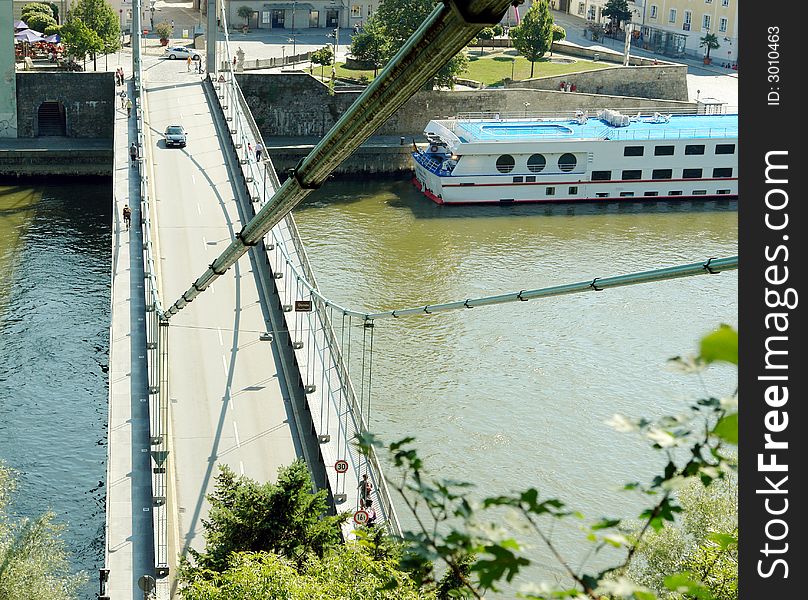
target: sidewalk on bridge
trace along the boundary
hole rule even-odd
[[[107,507],[105,566],[110,572],[105,594],[110,598],[131,600],[143,596],[136,582],[143,575],[154,575],[151,472],[148,407],[148,383],[146,361],[145,308],[140,221],[140,185],[138,171],[132,166],[128,152],[129,144],[137,139],[134,113],[130,119],[118,103],[116,107],[114,145],[112,271],[109,384]],[[122,210],[127,202],[132,210],[132,226],[128,231],[123,223]],[[131,80],[127,80],[127,95],[133,99],[134,92]]]

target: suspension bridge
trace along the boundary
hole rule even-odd
[[[459,51],[486,23],[497,23],[511,0],[478,0],[462,4],[440,3],[383,72],[282,184],[269,157],[247,152],[263,141],[231,69],[216,71],[215,66],[233,64],[225,12],[221,13],[223,41],[208,36],[208,73],[200,77],[174,62],[164,68],[144,68],[138,34],[133,43],[133,76],[127,90],[135,105],[131,118],[121,109],[116,118],[115,215],[111,311],[109,424],[105,563],[100,572],[99,598],[169,598],[176,590],[173,576],[179,556],[203,547],[202,526],[219,464],[258,481],[274,481],[279,468],[301,457],[309,468],[315,488],[326,490],[332,511],[353,513],[343,532],[347,539],[363,517],[357,486],[365,473],[371,478],[378,524],[397,536],[401,528],[377,456],[360,454],[351,440],[368,429],[371,412],[374,330],[390,318],[421,318],[449,311],[577,293],[737,269],[738,257],[706,258],[694,263],[510,293],[374,312],[351,309],[322,295],[290,212],[449,58]],[[188,147],[168,151],[160,136],[166,126],[181,122],[188,131]],[[128,231],[118,218],[125,203],[132,207],[132,227]],[[208,32],[217,30],[214,3],[210,1]],[[139,150],[136,159],[129,158],[132,144]]]

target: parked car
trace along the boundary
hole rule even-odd
[[[174,46],[170,47],[166,47],[163,54],[169,59],[186,59],[189,55],[194,60],[200,60],[201,56],[200,53],[193,49],[182,46]]]
[[[165,143],[166,147],[176,146],[177,147],[185,147],[187,142],[187,133],[181,125],[169,125],[166,129],[164,135]]]

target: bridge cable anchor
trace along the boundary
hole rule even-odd
[[[223,271],[217,271],[214,267],[214,263],[211,263],[208,267],[213,273],[219,276],[223,275],[226,273],[227,269]]]

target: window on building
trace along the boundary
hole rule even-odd
[[[678,190],[674,190],[676,191],[669,191],[668,194],[670,196],[678,196],[682,195],[682,191]]]
[[[514,176],[513,179],[513,183],[522,183],[523,181],[523,177],[521,176]]]
[[[644,156],[644,146],[625,146],[624,149],[624,156]]]
[[[686,10],[685,12],[684,10],[684,15],[683,22],[689,25],[692,21],[692,12],[688,10]]]
[[[526,182],[531,183],[535,182],[536,181],[536,177],[534,176],[526,176],[525,179]]]
[[[537,173],[543,171],[546,165],[546,161],[545,157],[541,154],[533,154],[528,158],[527,163],[528,170],[533,173]]]
[[[545,192],[545,193],[547,196],[551,196],[555,195],[555,187],[546,187]]]
[[[578,7],[578,15],[582,15],[585,14],[585,10],[586,6],[585,2],[579,2]]]
[[[643,195],[648,196],[658,196],[658,192],[656,191],[648,191]]]
[[[705,4],[711,4],[712,2],[712,0],[705,0]]]
[[[676,23],[677,17],[677,10],[675,9],[670,9],[669,14],[669,22],[672,23]]]
[[[689,169],[683,169],[683,173],[682,177],[685,179],[692,178],[694,179],[702,177],[702,168],[691,168]]]
[[[654,152],[655,156],[669,156],[674,154],[674,145],[665,145],[663,146],[656,146]]]
[[[591,181],[598,181],[611,180],[611,171],[607,170],[603,170],[599,171],[593,171],[591,177]]]
[[[693,193],[693,195],[706,195],[706,190],[694,190]]]
[[[558,164],[559,168],[562,172],[569,172],[575,169],[577,163],[577,159],[573,154],[569,153],[565,153],[560,156],[558,160]]]
[[[621,179],[628,180],[641,179],[642,174],[642,170],[623,170],[622,172]]]
[[[657,5],[651,5],[650,10],[650,18],[653,19],[657,19],[658,9]]]
[[[271,12],[269,11],[264,11],[261,13],[262,19],[262,24],[266,25],[271,23]]]
[[[703,145],[685,145],[685,155],[704,155],[705,146]]]
[[[496,166],[497,170],[501,173],[508,173],[512,171],[514,167],[515,163],[514,158],[510,155],[505,154],[499,157],[496,162]]]
[[[596,197],[601,198],[605,198],[609,197],[609,193],[605,193],[601,192],[602,193],[596,193]]]
[[[578,187],[576,186],[570,186],[568,189],[568,194],[573,195],[577,195],[578,193]]]
[[[727,32],[728,24],[728,19],[725,17],[721,17],[719,21],[719,31],[722,32]]]
[[[727,178],[732,177],[733,168],[714,168],[712,177],[717,178]]]
[[[711,26],[711,15],[705,14],[704,16],[703,14],[702,27],[702,31],[709,31],[709,30]]]
[[[722,0],[722,6],[727,7],[729,6],[729,0]]]
[[[686,10],[684,13],[682,29],[688,32],[691,28],[691,21],[692,15],[691,11]]]
[[[361,18],[362,14],[361,10],[362,6],[358,4],[355,4],[351,5],[351,18]]]
[[[721,189],[717,190],[717,192],[718,195],[726,195],[731,193],[731,190],[727,189]]]
[[[635,195],[634,192],[620,192],[619,196],[622,197],[632,197]]]
[[[672,169],[654,169],[652,172],[652,179],[656,180],[661,179],[672,179]]]
[[[717,144],[715,148],[715,154],[735,154],[735,144]]]

